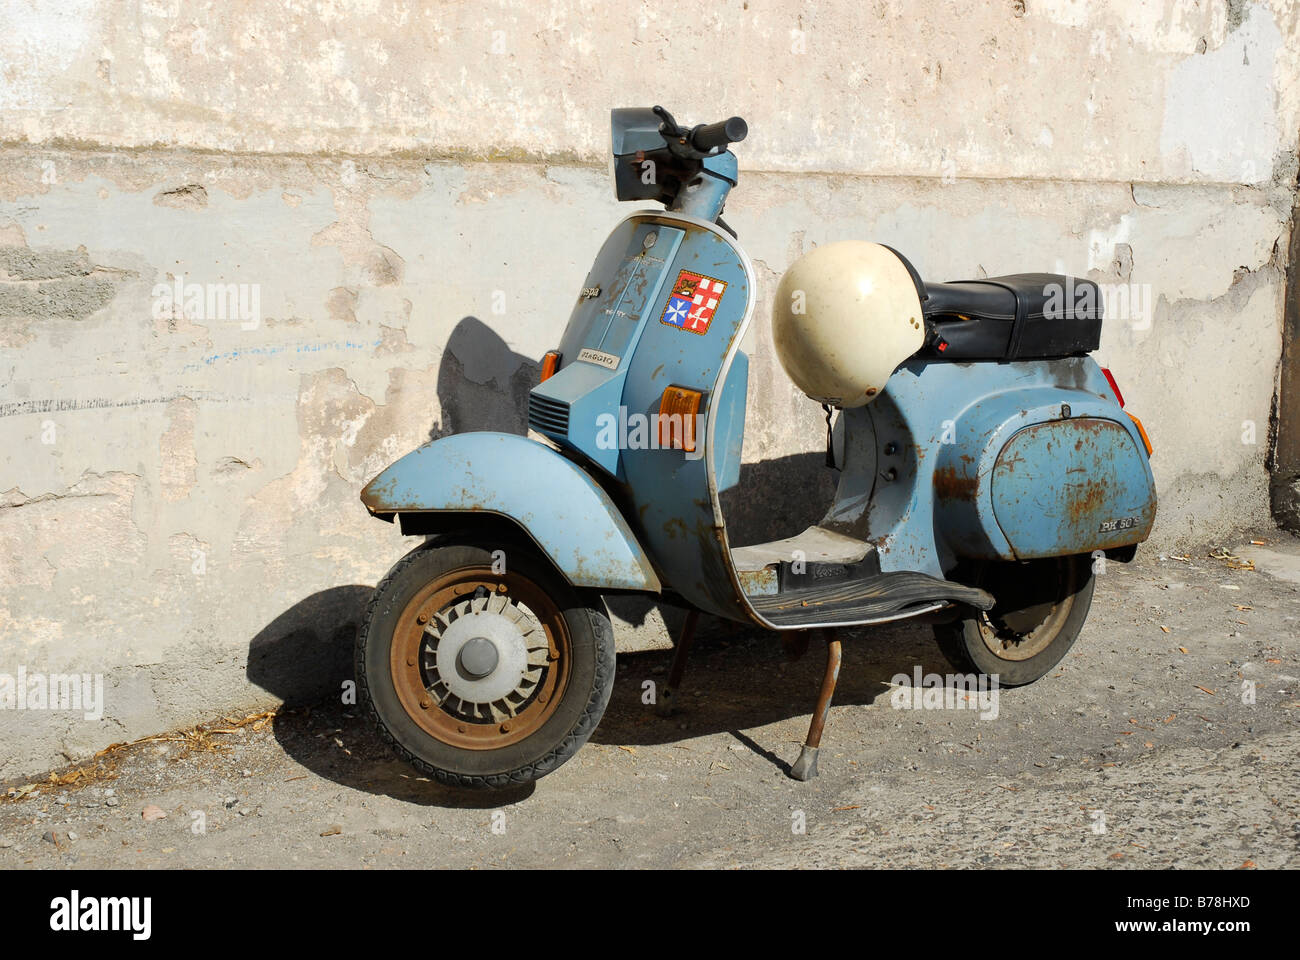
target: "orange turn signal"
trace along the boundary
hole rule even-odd
[[[1153,452],[1153,447],[1145,430],[1143,425],[1139,419],[1131,413],[1127,414],[1134,423],[1140,435],[1149,458]]]
[[[662,395],[658,422],[658,442],[661,449],[681,449],[687,452],[695,452],[696,445],[695,425],[703,397],[702,392],[675,386],[668,386]]]
[[[544,382],[556,373],[558,368],[561,356],[559,352],[555,351],[549,351],[544,356],[542,362],[541,374],[539,382]]]

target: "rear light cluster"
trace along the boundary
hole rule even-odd
[[[1116,381],[1111,372],[1108,368],[1102,368],[1102,373],[1110,386],[1121,408],[1125,407],[1125,402]]]
[[[1153,452],[1153,447],[1142,423],[1134,414],[1125,411],[1133,422],[1141,438],[1149,458]],[[1121,408],[1126,405],[1122,394],[1114,377],[1108,368],[1102,368],[1102,372],[1113,392]]]

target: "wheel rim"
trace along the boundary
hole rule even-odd
[[[1022,565],[1007,565],[986,579],[985,585],[999,600],[993,610],[982,612],[977,622],[981,639],[988,650],[999,659],[1014,662],[1027,660],[1045,650],[1057,637],[1068,619],[1079,585],[1078,568],[1067,558],[1054,558]]]
[[[406,714],[425,732],[448,745],[473,750],[494,750],[516,743],[538,731],[556,711],[569,681],[572,662],[572,641],[562,612],[545,591],[520,574],[494,574],[489,567],[472,567],[450,572],[425,586],[403,609],[394,632],[390,664],[395,690]]]

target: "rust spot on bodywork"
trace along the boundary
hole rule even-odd
[[[1024,463],[1024,457],[1017,451],[1014,456],[1003,459],[1000,458],[997,465],[999,469],[1004,469],[1010,473],[1014,473],[1016,465]]]
[[[388,510],[394,509],[394,505],[390,502],[394,495],[395,478],[391,478],[381,483],[377,483],[378,478],[369,483],[362,491],[360,497],[363,503],[371,513],[377,513]]]
[[[1090,480],[1081,485],[1070,485],[1071,492],[1079,491],[1076,496],[1071,496],[1067,504],[1067,513],[1072,524],[1078,523],[1083,519],[1096,512],[1108,501],[1108,486],[1104,483]]]
[[[934,477],[935,492],[940,500],[962,500],[971,501],[975,499],[978,487],[978,482],[976,478],[970,477],[953,467],[945,467],[936,471]]]
[[[687,529],[683,520],[678,517],[674,517],[667,520],[663,523],[663,529],[668,537],[674,538],[680,535],[684,536],[687,535]]]

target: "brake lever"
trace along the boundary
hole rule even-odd
[[[668,110],[658,104],[652,108],[652,112],[656,114],[662,121],[659,128],[659,133],[666,137],[679,139],[685,135],[685,133],[675,120]]]
[[[681,159],[691,161],[699,161],[714,155],[714,151],[700,151],[692,145],[693,128],[689,129],[681,126],[665,108],[657,105],[651,109],[662,121],[659,127],[659,133],[666,139],[668,150],[675,156]]]

